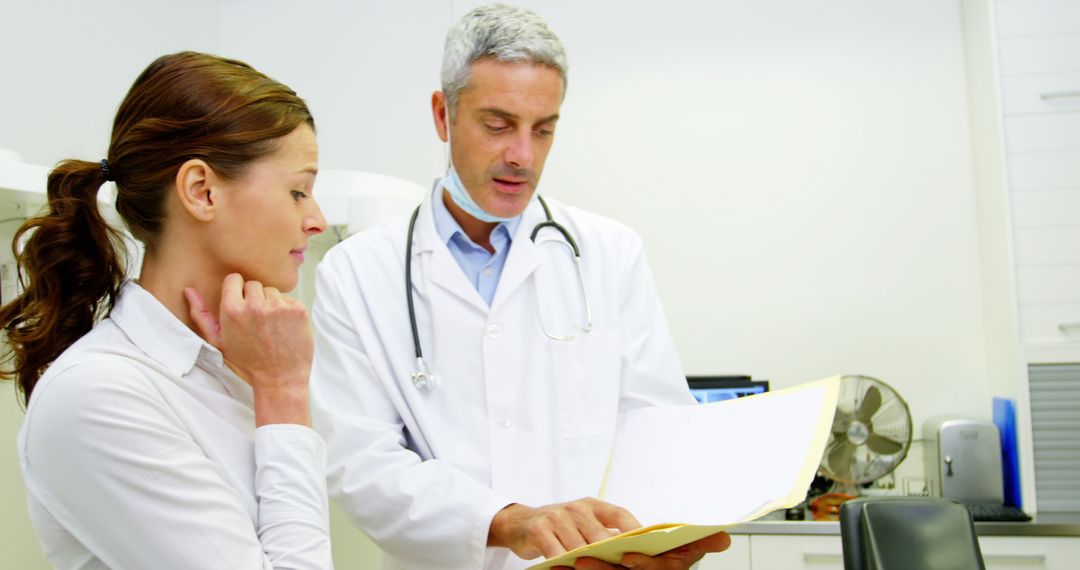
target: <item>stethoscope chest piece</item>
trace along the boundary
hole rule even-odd
[[[417,390],[424,391],[429,391],[434,389],[436,381],[435,375],[427,366],[422,357],[416,358],[416,367],[414,371],[411,375],[412,383]]]

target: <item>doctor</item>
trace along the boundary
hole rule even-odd
[[[469,11],[446,37],[441,90],[431,97],[437,135],[450,146],[450,168],[413,216],[360,233],[331,250],[319,267],[313,319],[317,344],[312,383],[313,418],[328,445],[328,489],[354,522],[384,550],[390,568],[523,568],[527,559],[552,556],[640,525],[630,512],[596,499],[619,413],[640,406],[692,404],[638,236],[623,224],[537,196],[537,186],[553,141],[566,86],[566,57],[560,41],[540,18],[528,10],[497,4]],[[730,539],[722,533],[655,558],[630,554],[622,562],[637,568],[686,568],[708,552],[726,549]],[[582,559],[579,568],[610,568],[597,560]],[[575,261],[574,246],[580,251],[581,274]]]

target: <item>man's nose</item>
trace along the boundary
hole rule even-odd
[[[516,168],[523,169],[532,169],[534,157],[533,143],[531,132],[524,131],[516,135],[510,142],[504,153],[505,162]]]

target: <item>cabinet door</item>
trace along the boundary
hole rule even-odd
[[[841,540],[838,535],[751,535],[751,556],[753,563],[753,570],[843,570],[843,564]]]
[[[987,570],[1074,570],[1080,557],[1080,537],[1022,537],[984,536],[979,539],[980,545]]]
[[[750,535],[731,535],[732,542],[729,549],[721,553],[707,554],[697,566],[698,570],[751,570],[750,553]]]

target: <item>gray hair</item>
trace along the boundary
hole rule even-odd
[[[567,83],[567,60],[564,47],[558,37],[538,15],[530,10],[500,3],[495,3],[473,9],[462,17],[460,21],[449,30],[446,38],[441,75],[442,89],[447,99],[450,110],[455,110],[459,93],[468,86],[470,65],[479,59],[490,58],[502,62],[531,63],[546,65],[558,71],[562,79],[564,95]]]

